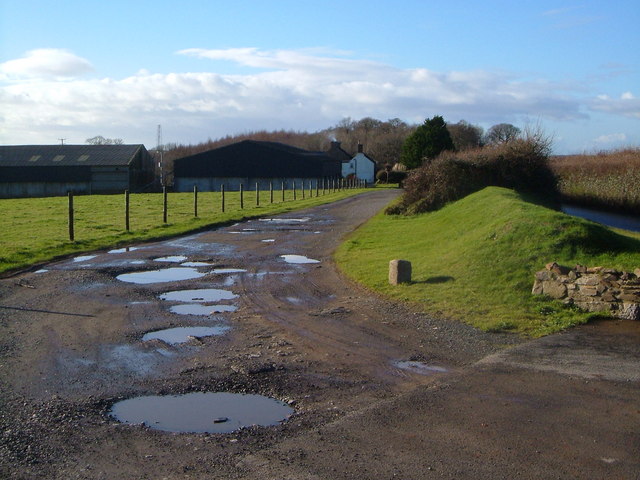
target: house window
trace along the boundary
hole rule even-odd
[[[56,155],[53,159],[52,161],[54,162],[58,162],[62,160],[63,158],[64,160],[65,155]]]
[[[29,160],[29,162],[35,162],[42,157],[40,156],[42,155],[33,155]]]
[[[89,155],[84,154],[86,155],[81,155],[77,160],[78,162],[82,162],[86,161],[89,157]]]

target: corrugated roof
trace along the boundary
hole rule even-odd
[[[313,178],[336,176],[341,174],[341,163],[322,152],[312,152],[280,143],[247,140],[179,159],[174,160],[174,177],[246,177],[269,178],[284,178],[288,177]]]
[[[140,149],[145,147],[139,143],[134,145],[38,145],[16,146],[0,146],[0,167],[86,166],[100,166],[127,165],[133,160]]]

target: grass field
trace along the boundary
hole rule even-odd
[[[0,274],[50,260],[61,256],[177,235],[209,226],[239,221],[245,218],[282,213],[333,201],[364,191],[352,189],[327,194],[306,191],[305,200],[300,189],[296,193],[296,201],[292,191],[286,191],[284,203],[281,191],[274,191],[274,204],[270,203],[269,191],[260,192],[260,205],[256,206],[256,192],[244,192],[244,208],[240,209],[240,197],[238,192],[227,192],[225,196],[225,213],[221,212],[221,194],[216,192],[202,192],[198,194],[198,217],[194,218],[194,195],[190,193],[168,193],[168,223],[163,223],[163,194],[130,194],[130,232],[125,231],[125,204],[124,195],[105,195],[75,196],[74,201],[75,242],[69,242],[68,225],[68,197],[57,197],[22,199],[0,199]]]
[[[612,209],[618,209],[640,214],[640,148],[631,148],[590,155],[578,155],[553,157],[550,162],[550,166],[559,179],[559,188],[564,199],[568,202]]]
[[[551,261],[567,265],[604,266],[631,271],[640,266],[640,240],[610,230],[602,226],[527,202],[511,190],[489,187],[434,212],[410,216],[379,215],[352,234],[336,253],[337,264],[348,276],[370,288],[392,298],[410,302],[429,313],[458,319],[488,331],[513,331],[532,336],[544,335],[587,321],[595,316],[531,294],[535,272]],[[392,258],[412,261],[413,284],[394,286],[388,285],[388,263]]]

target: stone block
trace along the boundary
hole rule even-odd
[[[572,270],[568,267],[559,265],[555,262],[551,262],[545,266],[546,270],[550,271],[559,275],[566,275]]]
[[[620,309],[617,314],[618,317],[631,320],[640,320],[640,304],[634,303],[623,303]]]
[[[581,295],[589,296],[593,297],[598,295],[598,290],[597,286],[593,285],[581,285],[579,290]]]
[[[543,293],[543,286],[542,281],[541,281],[536,278],[532,290],[532,294],[537,295],[542,295]]]
[[[574,282],[578,285],[583,285],[594,286],[599,284],[600,282],[600,277],[597,275],[591,274],[587,274],[579,278]]]
[[[393,285],[397,285],[403,283],[410,283],[411,279],[412,271],[411,262],[405,260],[401,260],[395,259],[390,261],[389,266],[389,283]]]
[[[552,298],[557,299],[561,299],[567,296],[567,289],[566,285],[558,282],[552,281],[543,281],[542,284],[542,289],[544,294]]]

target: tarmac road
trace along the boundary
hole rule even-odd
[[[122,251],[96,252],[93,258],[66,259],[43,267],[44,272],[24,272],[0,280],[0,478],[163,479],[247,478],[252,479],[441,479],[640,479],[640,322],[613,320],[588,325],[560,334],[526,342],[514,336],[483,333],[453,320],[434,318],[381,299],[344,279],[333,266],[330,254],[347,234],[378,211],[396,195],[394,191],[374,191],[332,204],[271,219],[263,219]],[[183,394],[192,392],[223,392],[261,394],[285,402],[296,411],[288,420],[272,427],[251,427],[227,434],[170,433],[145,426],[119,423],[109,413],[114,402],[135,396]],[[144,335],[168,328],[225,326],[224,334],[189,338],[184,344],[147,339]],[[213,304],[196,300],[190,314],[179,313],[187,302],[160,299],[166,292],[202,289],[225,290],[227,297]],[[194,278],[150,283],[129,283],[119,275],[162,269]],[[287,263],[304,258],[282,255],[300,255],[317,263]]]

